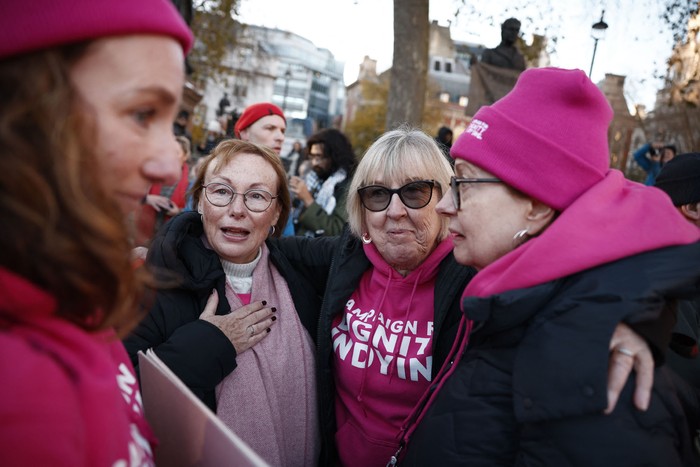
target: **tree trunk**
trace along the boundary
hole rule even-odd
[[[393,61],[391,72],[391,80],[387,109],[386,129],[391,130],[404,123],[417,127],[421,124],[424,106],[425,95],[427,87],[427,75],[429,44],[429,0],[394,0],[394,38]]]

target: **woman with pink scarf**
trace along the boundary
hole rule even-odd
[[[657,328],[655,321],[678,300],[696,295],[700,278],[700,230],[678,214],[665,192],[626,180],[621,172],[609,168],[608,128],[613,112],[603,93],[579,70],[544,68],[524,71],[511,93],[491,106],[481,108],[450,151],[456,162],[449,195],[442,198],[436,210],[448,219],[456,260],[479,270],[462,294],[463,333],[452,353],[453,365],[446,367],[404,428],[404,456],[398,465],[462,465],[627,466],[650,465],[679,466],[698,465],[691,437],[697,427],[688,422],[698,415],[698,400],[687,399],[664,367],[656,368],[650,401],[643,412],[633,406],[634,379],[627,382],[614,410],[609,410],[606,355],[611,351],[631,366],[633,350],[614,337],[614,329],[622,322],[649,336],[659,359],[667,346],[672,329]]]
[[[227,140],[218,144],[200,166],[192,188],[194,211],[180,214],[164,225],[152,242],[146,262],[147,266],[158,272],[161,279],[177,285],[159,289],[149,313],[124,343],[135,365],[138,351],[151,348],[220,419],[272,466],[315,465],[319,451],[319,441],[316,393],[315,344],[319,300],[304,275],[295,271],[290,263],[267,238],[280,236],[286,224],[290,209],[290,198],[286,173],[279,157],[271,149],[241,140]]]

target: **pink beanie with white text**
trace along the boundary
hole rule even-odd
[[[468,127],[452,146],[450,153],[454,159],[463,159],[491,173],[509,185],[559,211],[564,210],[582,194],[604,178],[609,168],[608,129],[613,113],[606,98],[581,70],[568,70],[556,68],[534,68],[523,71],[512,91],[490,106],[485,106],[478,110]]]
[[[191,31],[170,0],[31,0],[27,1],[9,0],[2,2],[2,15],[0,15],[0,59],[41,50],[105,37],[141,34],[152,34],[172,37],[180,43],[185,54],[190,50],[193,40]]]

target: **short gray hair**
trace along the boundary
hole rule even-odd
[[[365,210],[361,203],[357,190],[362,187],[373,184],[381,179],[383,183],[430,179],[435,181],[440,197],[445,195],[449,189],[450,178],[454,173],[450,164],[433,138],[418,129],[404,126],[385,133],[371,145],[362,158],[358,165],[349,188],[347,199],[348,223],[353,234],[359,238],[365,229],[364,224]],[[447,237],[448,218],[440,218],[441,227],[438,242]]]

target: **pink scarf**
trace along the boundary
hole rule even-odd
[[[237,367],[217,387],[217,415],[243,440],[269,463],[276,466],[316,465],[320,448],[315,377],[315,349],[311,338],[299,319],[286,282],[269,260],[269,251],[263,243],[261,257],[253,273],[251,301],[266,300],[269,305],[277,308],[277,320],[268,336],[252,348],[245,351],[237,356]],[[227,282],[226,296],[233,310],[242,306],[241,300]]]
[[[665,247],[692,243],[700,240],[700,230],[682,217],[673,206],[667,195],[658,189],[626,180],[621,172],[610,169],[604,179],[585,192],[565,210],[540,236],[530,240],[483,269],[472,279],[465,290],[463,297],[471,296],[484,297],[506,291],[535,286],[626,257]]]

